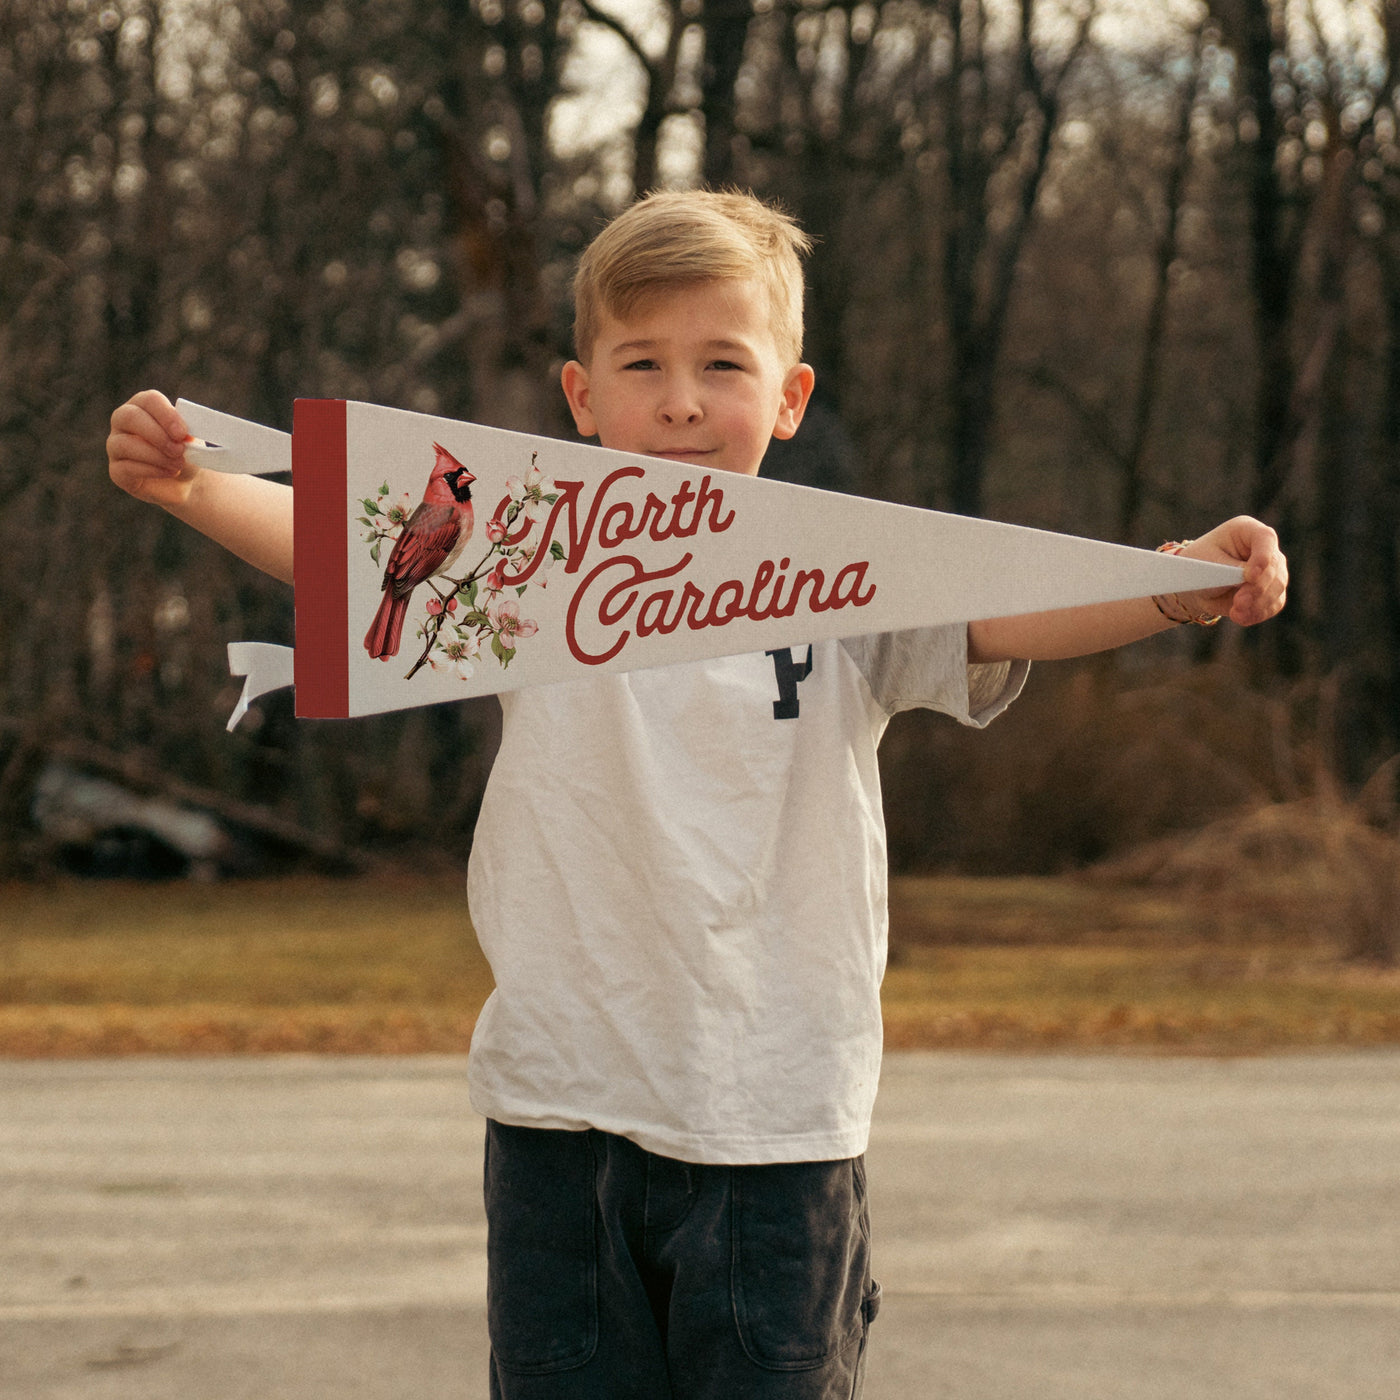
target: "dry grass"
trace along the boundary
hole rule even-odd
[[[406,1052],[463,1050],[492,981],[467,919],[461,878],[440,880],[253,882],[218,886],[67,883],[0,888],[0,1054],[34,1056],[149,1053]]]
[[[118,1004],[9,1006],[0,1008],[0,1056],[15,1058],[78,1058],[135,1055],[212,1055],[298,1053],[335,1054],[405,1054],[466,1052],[476,1013],[450,1008],[307,1004],[285,1008],[219,1003],[159,1006]]]
[[[1332,955],[1307,949],[1226,948],[1200,944],[1181,947],[1040,947],[916,948],[907,951],[888,974],[883,993],[887,1042],[891,1047],[1068,1048],[1131,1048],[1203,1053],[1247,1053],[1312,1046],[1368,1046],[1400,1043],[1400,974],[1340,968]]]
[[[1079,877],[1052,879],[929,879],[898,882],[892,892],[892,965],[883,990],[888,1040],[891,1045],[1144,1047],[1210,1052],[1243,1052],[1305,1046],[1353,1046],[1400,1043],[1400,844],[1368,823],[1357,809],[1325,798],[1244,808],[1187,835],[1158,840]]]
[[[1160,946],[1190,942],[1249,941],[1277,936],[1279,928],[1263,926],[1247,908],[1184,897],[1180,891],[1075,877],[1004,877],[912,876],[892,881],[890,896],[893,960],[897,962],[909,948],[951,945],[988,947],[1049,948],[1067,945]],[[1303,928],[1300,922],[1287,929],[1287,937],[1302,936]]]
[[[1243,1053],[1308,1046],[1356,1046],[1400,1043],[1400,971],[1347,956],[1375,926],[1388,864],[1360,869],[1341,856],[1342,834],[1317,835],[1305,813],[1246,815],[1084,876],[1052,879],[917,879],[897,882],[892,890],[891,964],[883,989],[887,1042],[894,1047],[1131,1047],[1215,1053]],[[1313,851],[1313,839],[1328,843],[1329,851]]]
[[[890,966],[884,991],[888,1043],[893,1047],[1128,1048],[1248,1054],[1283,1047],[1400,1044],[1400,974],[1344,959],[1345,929],[1323,916],[1338,907],[1335,880],[1355,879],[1337,854],[1338,833],[1321,835],[1297,814],[1255,817],[1150,851],[1093,878],[1017,879],[918,878],[894,882]],[[146,886],[80,883],[0,887],[0,1054],[19,1056],[264,1052],[389,1053],[463,1050],[492,981],[469,925],[460,877]],[[1317,856],[1299,833],[1308,828],[1307,841],[1333,842]]]

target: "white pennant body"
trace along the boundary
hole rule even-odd
[[[292,454],[296,521],[297,713],[325,717],[365,714],[616,671],[792,646],[829,638],[971,620],[1239,583],[1240,569],[1036,530],[906,507],[362,404],[306,399],[298,402]],[[476,532],[447,575],[419,586],[409,604],[399,654],[382,660],[369,657],[362,640],[381,597],[382,565],[396,535],[394,511],[421,492],[437,442],[471,471]],[[227,469],[258,470],[260,428],[244,434],[182,402],[191,431],[219,442],[236,440]],[[253,657],[250,687],[272,688]]]

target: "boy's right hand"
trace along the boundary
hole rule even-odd
[[[187,502],[199,468],[185,459],[185,446],[194,442],[178,411],[163,394],[155,390],[142,390],[112,414],[111,431],[106,443],[111,481],[134,497],[165,507],[179,507]]]
[[[202,470],[185,457],[186,446],[203,445],[192,436],[177,409],[159,392],[146,389],[113,412],[107,446],[111,481],[138,499],[160,506],[257,568],[288,583],[293,581],[294,540],[292,494],[290,486],[252,475]]]

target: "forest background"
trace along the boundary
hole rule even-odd
[[[985,739],[924,716],[901,717],[883,751],[893,860],[897,871],[1048,872],[1077,866],[1235,811],[1327,799],[1330,811],[1393,832],[1400,712],[1400,4],[1387,0],[488,0],[247,0],[0,0],[0,496],[8,541],[0,572],[0,872],[36,873],[45,858],[32,826],[35,779],[55,759],[217,811],[299,859],[352,862],[363,851],[464,858],[491,752],[494,701],[331,724],[295,723],[286,697],[269,697],[229,736],[228,640],[291,641],[291,593],[106,483],[102,446],[112,408],[146,385],[286,429],[295,396],[351,397],[533,432],[570,433],[556,372],[570,352],[569,280],[577,253],[607,217],[653,186],[737,185],[780,200],[813,235],[806,353],[819,383],[809,423],[765,465],[772,476],[1150,547],[1247,510],[1280,529],[1295,577],[1288,610],[1258,631],[1184,629],[1106,661],[1041,669],[1029,695]]]

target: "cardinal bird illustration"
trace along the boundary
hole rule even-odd
[[[363,642],[370,657],[385,660],[398,654],[403,623],[411,596],[420,583],[448,571],[474,532],[474,512],[470,488],[475,476],[440,445],[435,442],[436,460],[422,500],[409,517],[394,544],[385,567],[382,584],[383,598]]]

